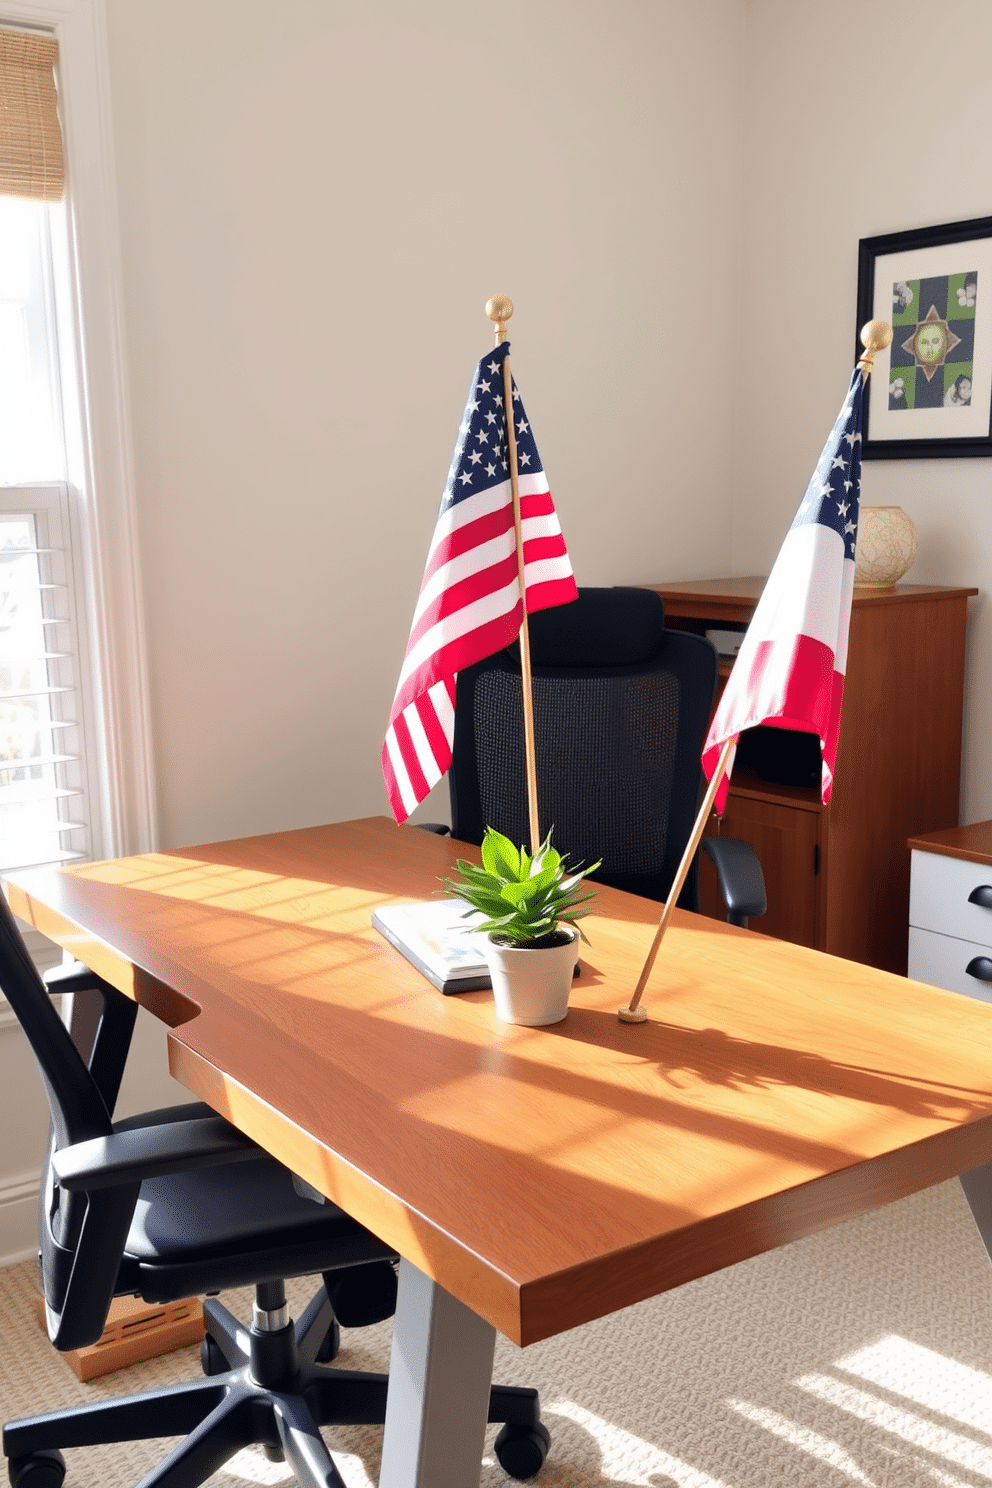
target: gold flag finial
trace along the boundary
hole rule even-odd
[[[508,339],[506,331],[506,323],[513,314],[513,301],[505,295],[495,295],[488,300],[485,308],[487,317],[495,323],[495,344],[498,345]]]
[[[864,380],[870,375],[876,352],[889,346],[893,337],[893,330],[890,324],[880,319],[873,319],[863,326],[860,333],[860,338],[865,350],[864,355],[859,359],[857,365],[862,369]]]

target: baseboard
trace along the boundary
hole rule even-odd
[[[10,1176],[0,1180],[0,1266],[7,1266],[36,1256],[39,1191],[39,1178],[37,1173]]]

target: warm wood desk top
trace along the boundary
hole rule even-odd
[[[653,933],[658,906],[615,891],[603,891],[567,1020],[554,1028],[527,1030],[497,1023],[488,992],[442,998],[369,924],[370,910],[390,897],[426,898],[465,847],[380,818],[96,864],[18,874],[9,886],[14,909],[170,1024],[170,1061],[174,1075],[510,1337],[529,1343],[869,1209],[992,1159],[992,1007],[692,915],[677,913],[644,999],[652,1021],[639,1027],[618,1023]]]

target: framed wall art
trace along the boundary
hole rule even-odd
[[[992,217],[865,238],[859,242],[858,329],[872,317],[886,320],[894,326],[891,346],[878,354],[865,393],[864,458],[930,458],[992,455]]]

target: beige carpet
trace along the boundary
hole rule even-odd
[[[497,1348],[497,1379],[539,1386],[554,1447],[539,1481],[552,1488],[852,1488],[989,1488],[992,1479],[992,1272],[956,1181],[522,1352],[500,1338]],[[27,1264],[0,1270],[0,1414],[4,1418],[180,1379],[198,1370],[197,1350],[188,1350],[82,1386],[38,1331],[30,1307],[33,1267]],[[69,1452],[66,1488],[131,1488],[162,1451],[159,1443]],[[330,1442],[349,1488],[368,1488],[378,1480],[380,1432],[366,1428],[340,1432]],[[286,1468],[246,1451],[210,1481],[222,1488],[292,1482]],[[388,1368],[389,1326],[344,1334],[343,1367]],[[481,1472],[485,1488],[509,1482],[489,1454]]]

